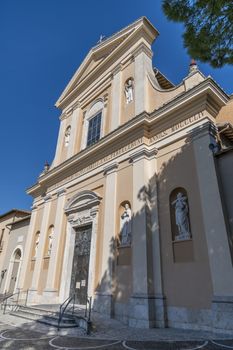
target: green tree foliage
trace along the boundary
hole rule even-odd
[[[185,31],[183,35],[184,45],[187,49],[190,56],[203,62],[208,62],[214,67],[221,67],[225,64],[233,64],[233,0],[199,0],[195,1],[183,0],[163,0],[162,4],[164,13],[170,20],[184,23]]]

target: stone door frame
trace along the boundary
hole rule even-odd
[[[95,268],[97,235],[99,212],[99,205],[102,198],[92,191],[82,191],[73,196],[67,203],[65,207],[65,212],[67,216],[66,237],[64,252],[64,256],[59,297],[59,301],[62,302],[69,296],[74,253],[75,243],[75,236],[78,229],[88,225],[92,226],[90,254],[88,278],[88,288],[87,292],[88,296],[94,296]]]
[[[14,249],[11,255],[11,257],[9,261],[8,270],[6,278],[6,280],[4,288],[4,292],[9,290],[10,286],[11,279],[13,271],[13,268],[15,260],[15,255],[18,249],[21,253],[21,256],[18,262],[19,262],[17,273],[17,275],[14,287],[13,293],[15,293],[18,285],[19,284],[19,280],[21,269],[22,262],[23,258],[23,249],[22,245],[17,245]]]

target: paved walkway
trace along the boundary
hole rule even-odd
[[[48,326],[31,321],[28,321],[8,314],[4,315],[0,311],[0,349],[11,350],[72,350],[92,350],[96,349],[109,350],[160,350],[164,349],[169,350],[194,350],[201,349],[206,350],[233,349],[233,335],[214,334],[210,332],[191,331],[187,330],[169,329],[134,329],[126,326],[115,320],[107,320],[98,314],[93,314],[94,321],[98,324],[90,336],[86,336],[82,330],[78,328],[63,330],[59,332],[53,327]]]

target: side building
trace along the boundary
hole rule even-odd
[[[20,288],[29,289],[29,302],[34,303],[61,303],[70,295],[75,295],[77,303],[85,305],[87,295],[92,296],[93,308],[109,317],[114,317],[134,327],[175,327],[232,330],[233,283],[231,234],[224,204],[225,199],[217,166],[217,154],[232,146],[232,128],[224,130],[227,116],[218,128],[219,113],[230,101],[230,97],[209,77],[204,77],[193,60],[188,74],[179,85],[175,86],[157,69],[152,66],[152,44],[158,35],[157,29],[144,17],[92,48],[56,103],[57,108],[61,110],[59,134],[55,156],[51,166],[47,166],[34,185],[27,190],[34,199],[30,224],[21,273]],[[222,173],[226,173],[224,164]]]
[[[0,216],[0,274],[0,294],[9,293],[11,294],[17,292],[19,287],[20,273],[23,259],[25,242],[26,242],[27,236],[30,220],[30,216],[31,212],[26,210],[13,209],[1,215]]]

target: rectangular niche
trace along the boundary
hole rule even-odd
[[[127,247],[118,247],[117,266],[118,265],[122,265],[120,266],[127,265],[131,265],[131,247],[129,246]]]
[[[172,242],[173,248],[173,258],[175,263],[181,263],[190,262],[194,261],[193,242],[191,238],[190,240],[186,240],[174,241]]]

